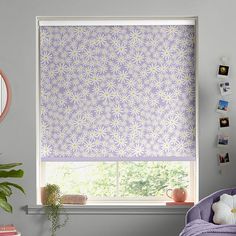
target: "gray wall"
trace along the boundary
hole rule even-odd
[[[235,24],[236,18],[235,10],[236,4],[235,0],[195,0],[121,0],[117,1],[113,0],[24,0],[0,0],[0,66],[6,73],[11,83],[13,94],[13,99],[10,111],[6,118],[0,125],[0,152],[4,153],[0,161],[19,161],[24,162],[25,178],[19,182],[25,187],[27,193],[26,197],[19,194],[13,197],[12,201],[15,207],[12,215],[1,212],[1,224],[11,222],[17,225],[24,236],[38,236],[47,235],[48,224],[43,216],[26,215],[23,206],[35,203],[36,195],[36,172],[35,149],[36,145],[35,136],[36,131],[35,124],[35,31],[35,16],[199,16],[199,43],[198,54],[200,99],[199,97],[200,117],[200,198],[218,189],[235,186],[235,170],[236,164],[235,157],[236,151],[232,144],[236,141],[235,125],[236,121],[236,93],[235,70],[236,60],[234,44],[236,40]],[[108,216],[93,215],[95,216],[71,216],[68,225],[60,231],[58,235],[107,236],[132,236],[177,235],[184,223],[184,216],[172,215],[149,215],[145,216],[139,215],[122,216],[118,215]],[[217,88],[216,69],[221,56],[227,56],[231,65],[232,88],[235,92],[230,98],[231,145],[230,149],[231,159],[231,165],[219,175],[216,158],[217,150],[215,146],[217,130],[217,115],[215,110],[219,92]]]

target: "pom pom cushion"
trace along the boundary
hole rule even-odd
[[[217,224],[236,224],[236,195],[232,195],[224,194],[220,196],[220,200],[212,205],[212,209],[214,213],[213,222]]]

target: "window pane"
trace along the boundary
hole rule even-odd
[[[70,162],[65,163],[55,162],[45,162],[45,182],[58,184],[64,194],[78,194],[83,193],[89,196],[90,199],[94,197],[99,198],[103,197],[108,198],[130,198],[141,199],[150,197],[154,197],[160,200],[165,200],[166,198],[165,192],[167,188],[182,187],[188,188],[190,183],[189,166],[190,166],[189,162],[92,162],[84,163],[78,162],[74,163]]]
[[[136,196],[144,197],[157,197],[165,198],[165,192],[167,188],[172,188],[181,186],[187,188],[189,185],[189,163],[181,162],[124,162],[119,164],[120,168],[120,197],[138,197]]]
[[[54,183],[60,185],[61,189],[64,194],[78,194],[83,193],[89,196],[102,197],[114,197],[116,193],[116,163],[104,163],[90,162],[86,163],[76,162],[72,163],[72,162],[65,163],[61,162],[56,163],[54,162],[46,162],[46,174],[45,179],[46,183]]]

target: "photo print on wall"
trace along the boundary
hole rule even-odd
[[[230,162],[229,157],[229,153],[227,152],[223,153],[219,153],[218,156],[219,163],[220,165],[224,165]]]
[[[229,102],[224,100],[219,100],[217,108],[217,112],[222,113],[226,113],[228,110]]]
[[[231,94],[231,89],[230,84],[227,80],[226,82],[220,82],[219,85],[220,91],[222,96],[225,96]]]
[[[229,143],[229,136],[224,134],[218,134],[218,138],[217,145],[219,147],[227,147]]]
[[[228,78],[229,72],[229,66],[223,65],[219,65],[218,72],[218,78]]]
[[[217,139],[218,154],[217,155],[218,163],[220,167],[224,166],[228,166],[229,162],[230,162],[229,157],[228,147],[229,145],[229,135],[227,131],[229,130],[229,119],[228,115],[224,115],[229,111],[229,101],[228,101],[223,98],[222,98],[218,100],[218,102],[216,112],[223,114],[218,117],[219,121],[219,129]],[[231,94],[232,92],[231,87],[231,83],[229,79],[229,71],[230,67],[226,64],[228,64],[227,61],[228,61],[227,57],[222,57],[217,69],[217,78],[221,79],[222,80],[218,83],[220,95],[223,97]],[[221,169],[219,173],[222,173]]]
[[[219,117],[220,128],[225,128],[229,127],[229,117],[221,117],[220,119]]]

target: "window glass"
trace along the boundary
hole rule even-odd
[[[110,199],[115,198],[145,198],[154,197],[159,200],[165,200],[166,198],[165,192],[167,188],[181,187],[189,188],[190,182],[190,162],[65,162],[44,162],[45,176],[45,182],[58,184],[64,194],[79,194],[83,193],[89,196],[89,198],[106,198]]]

